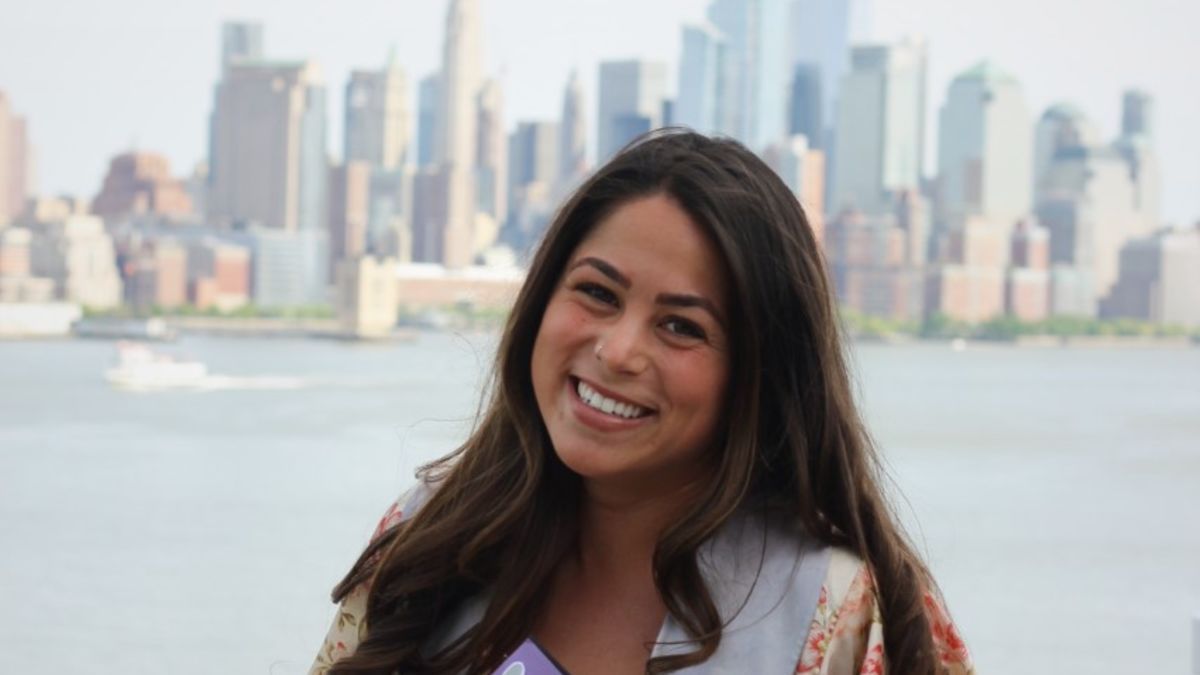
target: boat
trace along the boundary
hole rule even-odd
[[[106,380],[115,387],[123,389],[140,390],[190,389],[203,387],[207,383],[208,373],[206,365],[197,361],[179,359],[171,355],[155,352],[144,344],[121,341],[118,345],[118,360],[117,365],[105,371]]]
[[[146,318],[88,317],[75,322],[72,328],[75,335],[83,338],[153,341],[174,341],[177,337],[177,332],[161,318],[157,317]]]

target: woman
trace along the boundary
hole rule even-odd
[[[765,164],[736,142],[665,130],[630,145],[577,190],[550,226],[504,329],[488,407],[476,431],[459,450],[423,469],[421,484],[384,518],[377,535],[333,594],[342,607],[314,668],[317,673],[491,673],[530,639],[570,673],[713,672],[868,673],[970,672],[969,658],[942,608],[932,579],[899,528],[879,488],[877,460],[853,403],[831,291],[816,240],[795,197]]]

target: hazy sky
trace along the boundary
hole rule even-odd
[[[222,20],[244,18],[264,21],[267,55],[279,58],[312,58],[322,65],[329,90],[330,149],[340,154],[342,90],[350,68],[380,66],[393,44],[408,74],[414,99],[416,81],[439,65],[445,0],[342,0],[336,3],[299,0],[252,0],[169,3],[158,0],[8,2],[0,22],[0,84],[19,114],[27,116],[38,155],[38,189],[94,196],[112,155],[133,147],[165,153],[182,175],[205,156],[207,119],[218,69],[219,27]],[[1164,218],[1177,223],[1200,220],[1200,45],[1193,32],[1200,23],[1200,0],[874,0],[874,35],[879,40],[919,34],[930,40],[929,138],[936,143],[936,120],[950,77],[986,56],[1020,78],[1033,117],[1054,101],[1071,101],[1086,111],[1107,138],[1117,133],[1121,90],[1135,85],[1155,96],[1155,135],[1164,177]],[[578,67],[585,86],[589,117],[595,118],[595,65],[602,59],[642,57],[668,61],[674,74],[680,47],[680,22],[702,17],[708,0],[482,0],[485,69],[504,76],[507,120],[557,118],[562,88],[572,67]]]

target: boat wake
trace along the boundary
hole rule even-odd
[[[196,389],[206,391],[255,390],[298,390],[313,385],[311,381],[304,378],[283,376],[237,376],[213,374],[209,375],[196,385]]]
[[[118,364],[104,372],[105,377],[113,387],[124,390],[145,392],[175,390],[203,391],[258,390],[298,390],[312,385],[313,381],[305,378],[286,376],[238,376],[209,373],[206,366],[202,363],[155,352],[143,344],[123,343],[118,344]]]

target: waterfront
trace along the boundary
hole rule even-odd
[[[468,429],[494,339],[485,335],[422,334],[412,343],[365,344],[323,340],[186,338],[165,350],[204,361],[211,372],[241,379],[295,377],[291,389],[230,388],[198,392],[130,393],[110,390],[101,373],[114,357],[112,343],[76,341],[0,343],[0,591],[0,639],[4,671],[31,673],[304,673],[332,615],[327,592],[356,555],[383,509],[410,481],[415,466],[452,448]],[[1015,348],[972,344],[960,352],[939,344],[859,345],[855,361],[869,421],[907,501],[900,500],[983,673],[1187,672],[1190,618],[1200,607],[1200,385],[1200,350]]]

